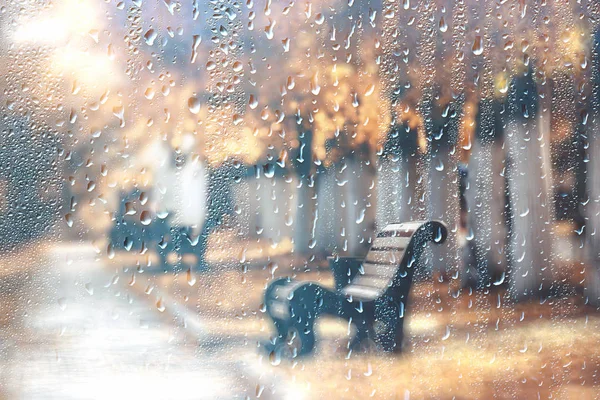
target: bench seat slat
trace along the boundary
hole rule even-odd
[[[393,278],[397,273],[398,270],[396,266],[392,266],[383,264],[363,264],[362,275],[375,276],[380,276],[389,279]]]
[[[408,222],[396,224],[391,224],[385,227],[378,235],[384,236],[392,234],[399,236],[411,236],[423,223],[423,221],[415,221],[411,222]]]
[[[344,294],[348,296],[352,296],[353,299],[361,301],[369,301],[373,300],[377,298],[384,292],[376,288],[357,285],[351,285],[343,290]]]
[[[365,258],[365,262],[369,263],[382,264],[399,265],[405,252],[395,251],[384,252],[382,251],[370,251]]]
[[[410,241],[410,238],[402,237],[379,237],[374,239],[372,246],[374,248],[386,248],[405,249],[408,245]]]
[[[388,288],[392,277],[388,277],[379,275],[361,275],[357,276],[353,282],[353,284],[360,286],[371,287],[382,291]]]

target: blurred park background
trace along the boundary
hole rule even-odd
[[[336,397],[428,398],[598,398],[600,275],[600,65],[600,5],[593,1],[350,0],[288,1],[112,0],[8,1],[0,7],[1,106],[0,165],[0,261],[4,283],[56,267],[44,254],[75,253],[104,270],[150,304],[154,313],[184,309],[206,322],[213,339],[233,358],[239,345],[257,357],[263,376],[281,377],[237,390],[247,396],[280,398],[274,381],[288,382],[300,398]],[[327,320],[320,330],[325,343],[315,358],[287,364],[261,357],[255,343],[271,333],[260,299],[266,285],[275,277],[290,275],[332,284],[325,258],[331,254],[364,256],[377,230],[392,222],[439,218],[451,228],[447,246],[430,250],[418,270],[409,317],[410,346],[405,357],[368,355],[349,360],[332,349],[346,339],[348,328]],[[32,286],[7,284],[3,293],[25,306],[5,301],[3,324],[9,337],[30,303]],[[20,391],[16,373],[6,373],[8,396]],[[55,282],[51,272],[40,284],[51,289]],[[181,310],[168,323],[183,327]],[[220,365],[209,351],[206,362]],[[50,297],[67,298],[57,288]]]

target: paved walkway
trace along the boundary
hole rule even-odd
[[[262,373],[255,353],[246,347],[203,335],[201,322],[184,307],[170,303],[168,310],[160,311],[162,307],[149,301],[150,296],[141,296],[129,288],[123,274],[112,274],[95,257],[93,248],[81,245],[55,247],[43,263],[26,280],[14,309],[18,317],[0,337],[0,397],[32,399],[203,399],[270,398],[286,398],[285,393],[274,389],[272,377]]]

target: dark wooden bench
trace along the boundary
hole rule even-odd
[[[333,315],[348,320],[356,327],[356,334],[348,345],[351,351],[370,340],[383,351],[400,351],[402,346],[404,313],[417,261],[428,242],[443,243],[447,236],[447,229],[443,223],[436,221],[416,221],[389,225],[377,234],[365,259],[361,260],[349,258],[331,260],[337,287],[332,290],[313,282],[297,281],[286,278],[275,280],[265,290],[265,309],[273,321],[278,333],[264,345],[266,350],[293,357],[310,353],[315,343],[314,322],[319,315]]]

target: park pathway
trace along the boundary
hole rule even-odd
[[[283,382],[274,383],[273,378],[263,373],[255,353],[234,343],[223,343],[223,338],[214,338],[203,334],[201,321],[185,307],[171,303],[167,310],[149,301],[149,297],[130,289],[124,278],[97,261],[92,246],[80,244],[53,246],[43,261],[22,275],[23,282],[14,304],[4,308],[16,313],[11,323],[0,335],[0,397],[15,399],[216,399],[287,398]]]

